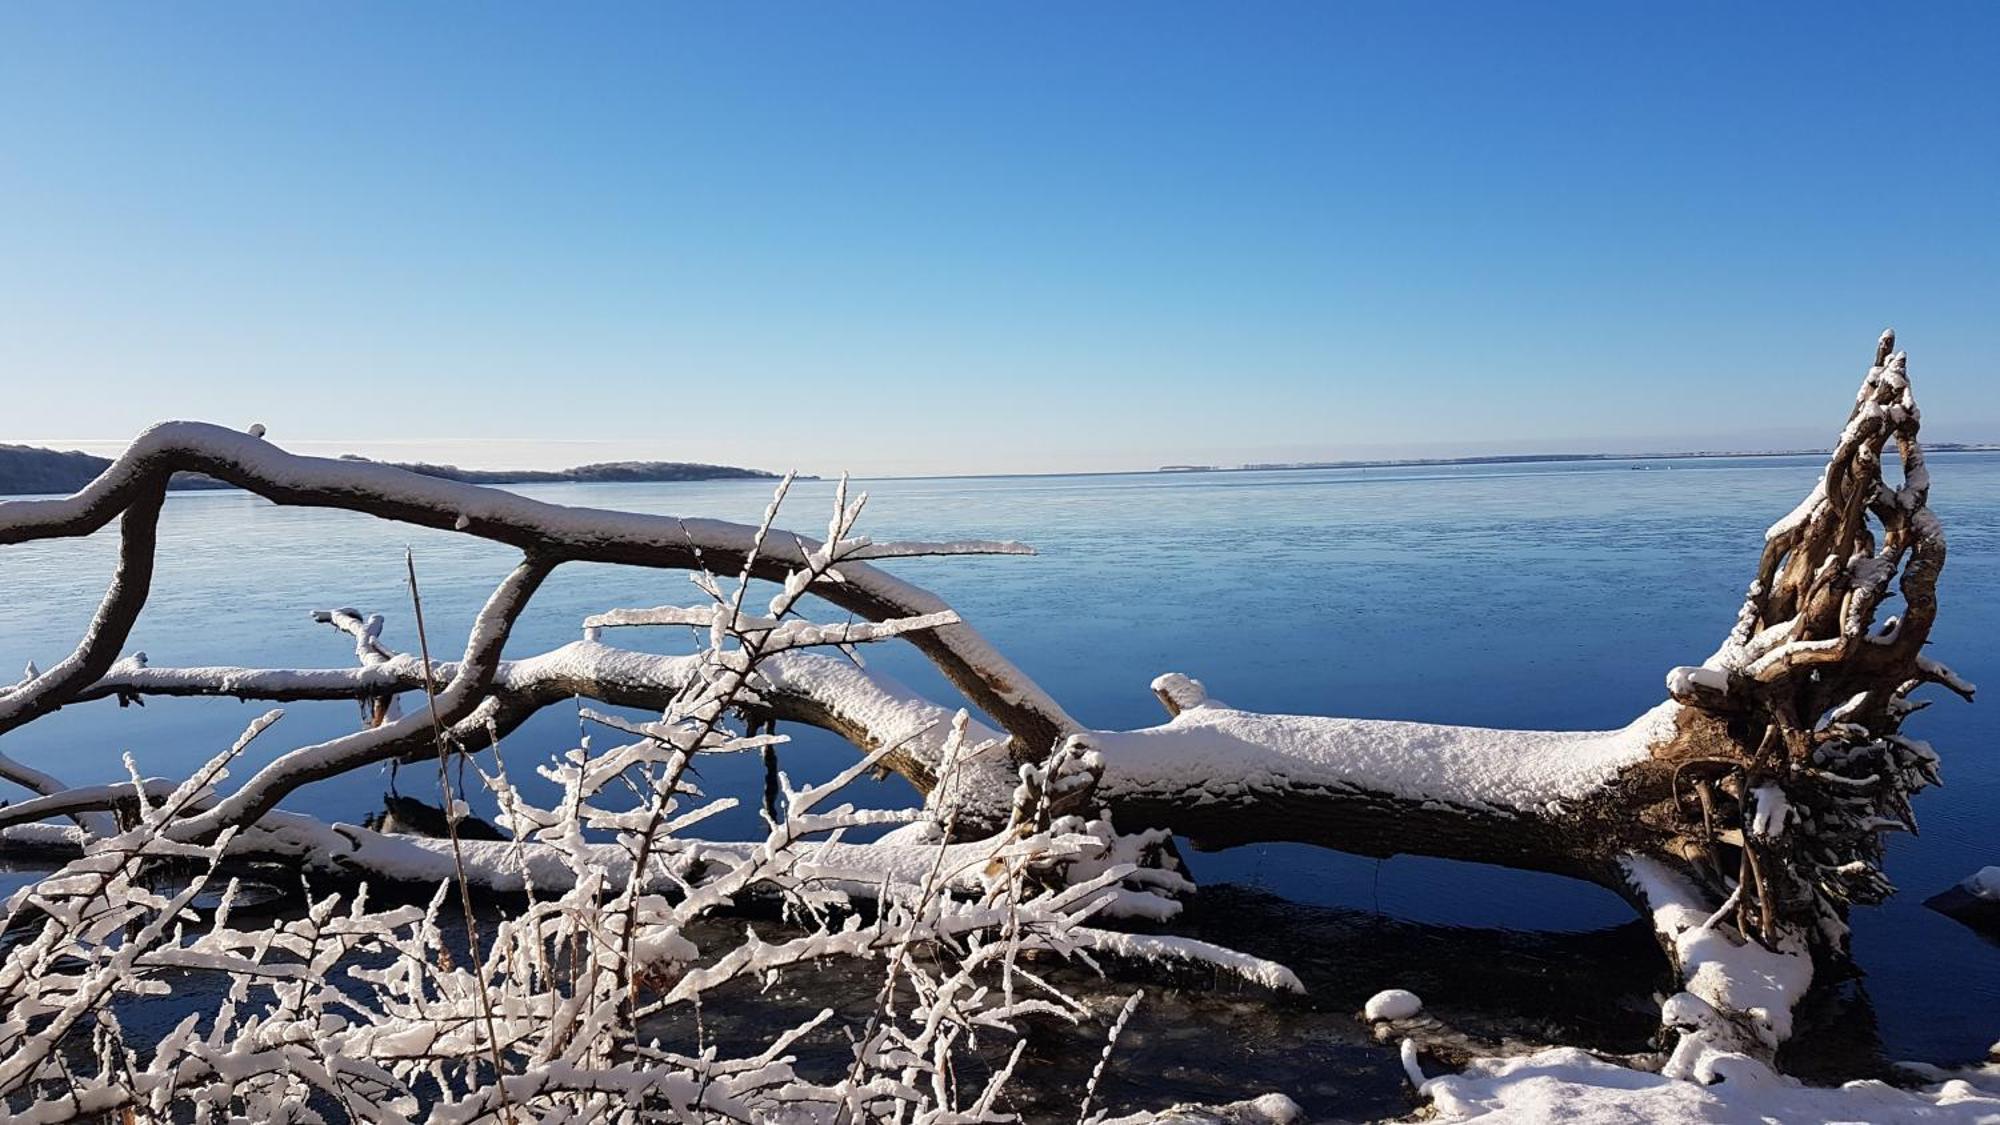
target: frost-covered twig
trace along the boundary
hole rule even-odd
[[[270,809],[239,824],[228,816],[327,757],[376,751],[398,736],[373,728],[290,767],[276,763],[217,801],[222,764],[153,805],[158,786],[134,781],[139,824],[93,845],[70,869],[24,894],[49,921],[0,968],[0,997],[23,1021],[0,1077],[0,1094],[20,1120],[65,1120],[101,1114],[274,1117],[308,1104],[358,1120],[641,1120],[663,1115],[725,1120],[975,1122],[1006,1120],[997,1096],[1021,1061],[1021,1019],[1037,1015],[1077,1020],[1086,1009],[1020,956],[1028,950],[1086,961],[1092,952],[1205,956],[1264,980],[1289,979],[1282,969],[1198,944],[1138,938],[1129,946],[1087,922],[1128,897],[1176,885],[1170,871],[1143,872],[1108,823],[1039,816],[976,844],[843,845],[841,832],[909,816],[829,806],[837,791],[894,750],[885,745],[827,784],[785,791],[766,840],[748,845],[699,845],[681,836],[727,803],[701,801],[684,782],[690,758],[775,741],[732,724],[774,632],[743,630],[738,586],[732,611],[659,721],[635,727],[639,741],[600,750],[586,744],[541,770],[563,793],[552,807],[535,806],[497,770],[485,775],[517,840],[431,849],[467,885],[510,866],[536,893],[493,925],[492,938],[454,947],[437,924],[444,885],[428,908],[374,908],[365,895],[317,898],[302,916],[246,932],[233,927],[234,883],[208,915],[190,911],[224,859],[291,847],[300,858],[338,863],[436,843],[314,824]],[[853,1066],[817,1076],[800,1069],[792,1044],[833,1017],[822,1011],[745,1055],[659,1041],[656,1019],[732,988],[833,958],[881,962],[921,946],[923,958],[902,957],[894,1002],[857,1042]],[[437,697],[436,739],[450,740],[476,716],[445,722],[493,671],[509,620],[545,568],[529,562],[488,602],[461,671]],[[192,1016],[151,1048],[124,1040],[113,1014],[117,999],[155,996],[194,975],[227,981],[221,1008]],[[788,932],[705,948],[696,922],[749,896],[776,896]],[[1071,792],[1054,764],[1033,777],[1015,807],[1049,807],[1049,795]],[[909,855],[927,871],[915,884],[840,858]],[[772,606],[777,620],[839,561],[836,546]],[[985,1082],[960,1090],[970,1053],[998,1050],[1006,1057]],[[167,896],[146,889],[146,878],[192,867],[184,890]],[[941,769],[955,769],[971,724],[954,720]],[[1033,982],[1034,997],[986,985],[995,978]],[[90,1051],[71,1051],[77,1030],[94,1021]],[[866,887],[873,915],[858,912],[848,891]],[[827,644],[868,639],[833,630]]]

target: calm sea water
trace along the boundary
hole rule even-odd
[[[909,561],[892,568],[939,592],[1086,723],[1110,728],[1161,721],[1146,683],[1160,671],[1186,671],[1239,707],[1518,727],[1599,728],[1620,725],[1661,698],[1665,670],[1706,657],[1730,624],[1768,524],[1809,490],[1819,463],[1810,458],[1292,472],[873,481],[864,530],[878,538],[1018,538],[1039,547],[1040,557]],[[1392,984],[1456,989],[1476,1009],[1480,980],[1531,980],[1565,1028],[1625,1027],[1633,1000],[1599,984],[1602,957],[1652,956],[1625,931],[1631,912],[1607,892],[1553,878],[1409,857],[1377,862],[1296,845],[1191,855],[1196,875],[1239,909],[1201,912],[1203,933],[1294,958],[1331,1012]],[[388,615],[390,643],[412,649],[402,549],[414,549],[436,648],[450,651],[512,556],[503,548],[345,513],[279,508],[239,493],[181,493],[167,503],[154,595],[131,643],[158,665],[342,666],[352,658],[346,639],[308,620],[308,610],[344,605]],[[1856,912],[1856,949],[1865,978],[1847,991],[1845,1020],[1873,1021],[1888,1057],[1949,1061],[1978,1057],[2000,1032],[2000,948],[1921,906],[1922,899],[2000,857],[2000,712],[1945,697],[1909,725],[1943,752],[1947,786],[1918,800],[1922,836],[1895,840],[1889,871],[1905,891],[1887,906]],[[120,778],[125,750],[150,774],[181,774],[227,743],[262,707],[219,701],[155,700],[143,708],[79,705],[4,738],[6,752],[76,782]],[[2000,684],[2000,455],[1934,454],[1934,503],[1952,542],[1932,651],[1973,680]],[[0,668],[57,661],[75,642],[112,568],[110,533],[86,540],[0,548]],[[521,656],[574,639],[584,614],[693,597],[684,575],[576,565],[557,572],[509,650]],[[560,503],[753,520],[769,498],[764,483],[530,486],[519,491]],[[293,705],[246,763],[353,728],[351,704]],[[325,782],[294,796],[294,807],[354,821],[377,806],[384,778],[374,774]],[[517,765],[574,744],[576,717],[557,708],[514,735],[507,752]],[[827,775],[852,753],[829,737],[805,730],[784,757],[794,774]],[[947,700],[947,688],[914,653],[878,646],[871,662]],[[782,524],[822,528],[832,485],[797,486]],[[755,764],[722,760],[702,767],[710,793],[754,793]],[[1288,1026],[1298,1052],[1334,1032],[1299,1014]],[[857,794],[867,803],[899,804],[910,792],[894,779]],[[1372,1088],[1395,1092],[1394,1061],[1383,1053]],[[711,826],[716,833],[751,829],[747,813]],[[403,790],[423,794],[425,783],[405,770]]]

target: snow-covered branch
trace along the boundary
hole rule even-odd
[[[0,757],[0,774],[39,795],[0,813],[0,842],[79,851],[70,869],[19,897],[14,917],[43,923],[0,967],[0,1008],[27,1014],[0,1027],[0,1092],[33,1121],[197,1099],[241,1115],[311,1099],[380,1119],[476,1120],[598,1114],[606,1106],[737,1119],[987,1121],[1020,1055],[983,1056],[979,1090],[953,1084],[977,1028],[1017,1045],[1022,1018],[1084,1019],[1086,1012],[1019,957],[1197,959],[1279,989],[1298,984],[1280,967],[1209,946],[1104,929],[1105,917],[1168,918],[1190,886],[1171,855],[1174,833],[1208,845],[1293,839],[1375,856],[1412,852],[1559,872],[1613,887],[1651,917],[1684,982],[1662,1017],[1681,1036],[1667,1073],[1702,1080],[1773,1056],[1816,965],[1844,951],[1846,909],[1886,896],[1881,834],[1914,824],[1909,798],[1940,779],[1937,754],[1899,729],[1926,682],[1971,695],[1973,686],[1924,654],[1946,545],[1933,514],[1905,358],[1886,335],[1826,470],[1803,505],[1772,528],[1735,627],[1709,661],[1668,674],[1668,700],[1617,731],[1538,732],[1241,711],[1179,673],[1152,681],[1168,721],[1139,731],[1086,731],[938,599],[864,562],[916,554],[1013,553],[1013,544],[875,544],[854,532],[861,505],[841,488],[823,541],[776,532],[776,505],[758,527],[561,507],[381,466],[295,457],[247,435],[184,422],[157,427],[76,497],[0,504],[0,543],[91,532],[123,512],[120,570],[84,640],[65,661],[0,693],[0,733],[78,700],[165,695],[364,700],[363,730],[283,754],[228,790],[225,756],[196,780],[74,788]],[[174,471],[200,471],[282,503],[339,507],[509,543],[525,556],[483,607],[459,660],[432,665],[388,645],[384,617],[336,609],[315,616],[355,640],[355,666],[335,669],[172,668],[117,655],[145,598],[162,487]],[[740,1058],[642,1044],[640,1021],[738,983],[803,971],[825,957],[878,962],[885,976],[878,1009],[851,1027],[852,1066],[808,1077],[788,1050],[813,1021]],[[446,941],[438,914],[323,902],[274,931],[244,935],[142,877],[197,870],[197,889],[231,863],[256,859],[356,882],[458,883],[467,940]],[[549,571],[573,559],[693,570],[704,605],[610,609],[585,621],[583,639],[534,657],[501,660],[508,633]],[[313,821],[275,808],[300,785],[417,753],[439,760],[447,838],[426,840]],[[562,799],[540,808],[511,783],[498,741],[541,708],[578,697],[657,712],[643,724],[585,712],[617,745],[582,744],[538,767]],[[92,1011],[191,971],[228,976],[232,1007],[139,1053]],[[705,800],[692,785],[697,758],[716,753],[760,754],[768,767],[764,839],[716,843],[693,832],[729,802]],[[917,644],[998,730],[843,659],[849,647],[897,638]],[[834,783],[795,789],[781,771],[779,722],[835,730],[863,753]],[[489,750],[504,840],[467,839],[443,763]],[[900,771],[928,795],[926,809],[888,812],[833,805],[839,787],[874,768]],[[695,922],[752,900],[779,903],[782,926],[707,950]],[[690,628],[707,643],[689,656],[659,656],[604,644],[605,629]],[[526,904],[480,934],[471,891],[517,894]],[[81,1027],[106,1045],[85,1081],[65,1075]],[[800,612],[808,596],[831,601],[863,620],[816,623]],[[900,824],[879,843],[850,843],[844,832]],[[1883,482],[1882,453],[1895,441],[1902,483]],[[748,605],[753,579],[776,584],[767,604]],[[75,817],[90,834],[43,822]],[[1891,596],[1904,612],[1876,622]]]
[[[38,672],[0,693],[0,736],[63,706],[73,695],[104,675],[113,665],[145,603],[153,571],[159,513],[164,501],[165,479],[134,489],[121,518],[118,561],[110,584],[75,651],[45,672]],[[59,793],[65,786],[53,776],[25,766],[0,752],[0,777],[47,796]],[[107,831],[110,825],[96,818],[78,821],[91,831]]]
[[[8,902],[7,919],[29,931],[0,962],[0,1096],[16,1120],[224,1115],[263,1120],[312,1104],[363,1121],[648,1120],[663,1116],[750,1121],[1003,1121],[997,1098],[1021,1061],[1025,1019],[1092,1019],[1025,954],[1092,964],[1091,956],[1204,962],[1275,988],[1299,987],[1283,967],[1199,942],[1118,934],[1091,923],[1109,913],[1165,918],[1188,883],[1173,870],[1161,833],[1119,834],[1106,820],[1053,815],[1049,795],[1069,792],[1069,756],[1022,765],[1015,823],[981,842],[853,845],[841,833],[916,815],[832,806],[841,788],[905,747],[883,744],[828,783],[796,789],[783,779],[763,841],[709,845],[684,833],[732,802],[704,802],[683,780],[695,755],[772,747],[785,739],[731,720],[762,706],[786,663],[839,667],[800,648],[861,643],[949,624],[948,614],[815,632],[792,616],[798,599],[841,564],[839,546],[810,561],[758,623],[709,575],[718,607],[708,648],[687,659],[646,658],[648,673],[673,684],[657,722],[631,726],[637,741],[600,750],[587,742],[539,769],[563,795],[539,808],[509,781],[498,746],[485,781],[513,839],[420,841],[318,822],[270,807],[296,784],[496,721],[494,710],[577,671],[576,662],[643,659],[587,640],[565,656],[505,665],[498,659],[512,623],[554,563],[531,553],[486,603],[466,647],[421,718],[397,719],[279,758],[222,796],[228,763],[279,714],[272,711],[198,776],[173,787],[145,781],[39,799],[24,816],[90,803],[123,808],[129,829],[88,842],[82,856]],[[881,1008],[851,1028],[852,1064],[807,1069],[793,1045],[835,1017],[825,1010],[746,1053],[719,1052],[699,1031],[701,1005],[782,974],[809,974],[830,960],[879,964],[886,975]],[[312,872],[439,886],[428,909],[371,907],[365,887],[248,931],[232,924],[240,886],[230,880],[212,909],[198,906],[226,863],[257,858]],[[381,624],[344,613],[363,649],[363,667],[281,682],[282,672],[229,677],[126,665],[103,693],[167,690],[385,691],[408,673],[408,660],[380,644]],[[114,1015],[121,1000],[160,997],[204,976],[226,981],[220,1008],[196,1014],[152,1045],[127,1041]],[[701,921],[750,897],[775,898],[783,920],[711,948]],[[971,720],[959,712],[929,762],[946,776],[975,761]],[[469,903],[473,887],[517,892],[527,900],[482,934]],[[440,909],[453,882],[466,894],[464,943],[448,938]],[[648,1019],[693,1009],[695,1037],[665,1042]],[[833,541],[845,545],[856,507],[837,515]]]
[[[98,479],[70,498],[0,502],[0,545],[93,532],[179,471],[204,473],[282,504],[339,508],[506,543],[549,562],[582,561],[729,573],[751,562],[754,576],[783,582],[827,544],[793,534],[773,535],[759,547],[756,527],[712,520],[625,513],[550,504],[505,491],[415,474],[389,465],[298,456],[251,435],[199,422],[167,422],[146,431]],[[1018,759],[1037,759],[1078,726],[1052,698],[965,623],[955,623],[910,636],[960,691],[1011,734]],[[876,621],[950,612],[941,598],[860,560],[934,554],[1025,553],[1018,543],[880,545],[859,539],[850,545],[833,580],[816,587],[815,594],[864,618]]]
[[[293,750],[273,760],[215,808],[190,819],[176,830],[190,838],[211,836],[226,828],[252,824],[298,786],[365,766],[403,757],[433,737],[431,714],[422,712],[329,741]],[[511,626],[555,564],[532,556],[518,565],[494,592],[475,620],[457,676],[437,697],[436,714],[447,728],[468,719],[483,702]]]

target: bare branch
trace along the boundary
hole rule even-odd
[[[201,472],[282,504],[348,509],[411,524],[455,531],[502,542],[551,561],[595,561],[654,568],[735,570],[753,555],[756,528],[729,523],[567,507],[540,502],[510,492],[428,477],[384,465],[295,456],[247,434],[203,423],[168,422],[146,431],[99,478],[71,498],[0,502],[0,544],[90,533],[176,471]],[[1037,759],[1078,726],[1048,694],[995,650],[970,626],[960,623],[912,635],[912,641],[936,663],[952,684],[1014,736],[1017,759]],[[839,578],[815,592],[842,608],[876,621],[945,612],[951,608],[936,596],[862,562],[843,562]],[[820,545],[805,536],[775,535],[756,556],[753,576],[780,582]],[[980,544],[975,550],[1001,547],[1011,554],[1019,545]],[[940,553],[943,545],[929,544],[920,553]],[[880,557],[887,548],[863,547]]]
[[[284,754],[264,767],[215,808],[176,827],[187,838],[208,839],[225,828],[254,823],[297,787],[363,766],[400,758],[427,746],[432,738],[431,716],[425,712]],[[468,719],[485,698],[510,629],[556,563],[530,555],[496,589],[476,619],[457,676],[436,701],[437,716],[448,727]]]

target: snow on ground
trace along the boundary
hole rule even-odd
[[[1283,1094],[1269,1093],[1261,1096],[1223,1105],[1179,1104],[1157,1113],[1145,1112],[1100,1121],[1098,1125],[1293,1125],[1306,1120],[1304,1110]]]
[[[1477,1060],[1461,1073],[1428,1080],[1423,1087],[1442,1121],[1615,1123],[1852,1122],[1886,1123],[1907,1122],[2000,1123],[2000,1092],[1959,1078],[1915,1092],[1868,1080],[1833,1088],[1809,1087],[1746,1060],[1719,1083],[1704,1085],[1615,1065],[1573,1048],[1552,1048],[1528,1056]]]
[[[1911,1068],[1934,1083],[1916,1091],[1860,1080],[1840,1087],[1809,1087],[1730,1047],[1733,1027],[1713,1018],[1717,1009],[1744,1013],[1769,1048],[1789,1036],[1792,1006],[1811,983],[1811,961],[1803,949],[1776,951],[1738,940],[1714,926],[1700,896],[1681,876],[1655,861],[1633,857],[1624,861],[1629,877],[1653,909],[1655,927],[1672,942],[1687,991],[1665,1002],[1665,1020],[1683,1031],[1681,1043],[1661,1073],[1636,1070],[1573,1048],[1554,1047],[1526,1056],[1478,1059],[1460,1073],[1422,1081],[1419,1087],[1442,1121],[1619,1123],[1802,1122],[1944,1122],[2000,1125],[2000,1066],[1949,1072],[1932,1068]]]
[[[1088,738],[1105,759],[1104,787],[1109,794],[1156,792],[1187,794],[1191,803],[1231,800],[1248,791],[1319,787],[1374,792],[1417,801],[1432,800],[1472,808],[1535,812],[1587,795],[1629,765],[1644,758],[1650,745],[1670,735],[1678,703],[1663,703],[1620,730],[1594,732],[1517,731],[1402,721],[1256,713],[1238,710],[1203,697],[1163,725],[1126,732],[1093,732]]]
[[[1475,1059],[1460,1072],[1427,1079],[1421,1068],[1416,1040],[1402,1038],[1403,1065],[1419,1095],[1431,1103],[1430,1119],[1441,1121],[1618,1123],[1622,1125],[1678,1125],[1682,1123],[1905,1122],[2000,1123],[2000,1062],[1955,1071],[1912,1065],[1902,1068],[1926,1086],[1907,1090],[1876,1081],[1854,1081],[1838,1087],[1809,1087],[1746,1055],[1706,1050],[1698,1077],[1674,1076],[1612,1062],[1576,1048],[1550,1047],[1533,1053]],[[1422,999],[1403,990],[1388,990],[1370,999],[1364,1013],[1380,1038],[1421,1013]]]

